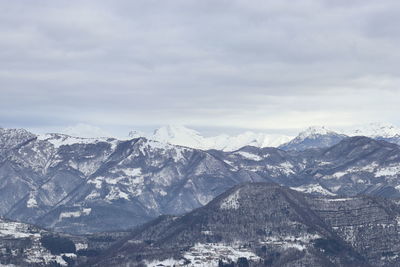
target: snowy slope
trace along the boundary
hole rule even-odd
[[[0,152],[6,151],[10,149],[14,148],[23,143],[35,138],[34,134],[29,132],[24,129],[10,129],[0,128]]]
[[[348,131],[347,130],[347,135],[352,136],[365,136],[373,138],[381,137],[384,138],[390,138],[396,136],[400,136],[400,128],[395,126],[388,123],[382,123],[374,122],[376,123],[372,123],[365,125],[359,126],[355,128]]]
[[[328,147],[334,145],[338,143],[342,140],[348,136],[340,134],[328,129],[323,126],[314,126],[308,128],[304,131],[300,132],[298,136],[289,142],[278,147],[284,150],[293,150],[298,151],[315,148],[319,148]]]
[[[52,233],[32,225],[27,224],[4,219],[0,217],[0,266],[69,266],[67,262],[64,260],[66,255],[70,258],[75,258],[78,256],[74,253],[61,253],[57,254],[52,252],[43,244],[42,237],[57,236]],[[82,244],[75,243],[71,240],[67,239],[77,248]]]
[[[115,146],[118,141],[118,140],[112,138],[102,137],[92,138],[76,137],[64,134],[53,133],[49,133],[47,134],[41,134],[37,135],[37,139],[49,142],[54,145],[54,147],[58,148],[64,145],[83,144],[94,144],[100,142],[108,142],[115,143]]]

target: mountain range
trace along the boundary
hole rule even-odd
[[[130,138],[135,138],[144,137],[150,140],[205,150],[213,149],[227,151],[233,151],[241,148],[245,146],[264,147],[278,147],[284,150],[303,150],[313,148],[327,147],[335,144],[347,137],[354,136],[366,136],[372,138],[400,144],[400,128],[386,123],[370,123],[370,124],[354,127],[344,130],[332,130],[322,126],[316,126],[310,127],[301,132],[295,137],[283,134],[275,134],[257,133],[249,131],[233,136],[225,134],[209,137],[205,137],[198,132],[185,126],[169,125],[157,129],[151,134],[146,134],[141,132],[133,131],[129,133]]]
[[[345,137],[338,143],[327,147],[285,151],[278,148],[263,148],[248,146],[229,152],[217,150],[202,150],[159,142],[141,137],[128,140],[120,140],[109,138],[79,138],[58,134],[36,135],[22,129],[2,129],[0,142],[0,215],[12,219],[33,224],[63,232],[80,234],[127,229],[149,221],[163,214],[181,214],[205,205],[217,196],[235,185],[247,182],[274,182],[306,193],[329,196],[337,195],[354,196],[360,194],[365,194],[395,198],[400,196],[399,172],[400,168],[400,147],[395,144],[366,137]]]
[[[205,137],[195,130],[183,126],[173,125],[169,125],[156,129],[153,134],[145,134],[140,132],[132,131],[128,135],[132,138],[144,137],[150,140],[199,149],[206,150],[213,149],[227,151],[233,151],[245,146],[266,147],[276,147],[291,140],[292,136],[277,134],[273,134],[257,133],[249,131],[233,136],[225,134],[217,135],[218,136]]]

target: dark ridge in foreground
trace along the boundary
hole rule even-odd
[[[216,198],[205,206],[180,217],[163,216],[135,230],[128,236],[115,244],[90,263],[95,266],[170,266],[174,265],[203,266],[220,266],[233,262],[240,266],[247,263],[251,266],[394,266],[399,265],[400,242],[399,229],[400,210],[398,204],[393,201],[371,197],[362,196],[349,198],[329,197],[318,197],[305,194],[271,183],[249,183],[234,187]]]

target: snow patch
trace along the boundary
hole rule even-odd
[[[141,173],[141,168],[128,168],[120,170],[127,176],[131,176],[132,177],[141,175],[142,171]]]
[[[326,202],[339,202],[352,200],[352,198],[333,198],[331,199],[328,198],[324,199],[319,199]]]
[[[88,183],[93,184],[94,184],[96,189],[101,189],[101,188],[103,181],[105,178],[101,176],[100,176],[98,177],[97,177],[93,179],[88,181]]]
[[[302,234],[304,235],[296,236],[289,235],[285,236],[270,236],[265,239],[262,243],[270,245],[278,246],[285,250],[291,248],[293,248],[301,251],[305,249],[306,249],[306,245],[310,243],[313,239],[314,240],[321,237],[320,236],[319,234]]]
[[[376,169],[379,165],[377,162],[372,162],[371,164],[363,166],[359,166],[350,168],[346,170],[337,172],[331,175],[328,175],[323,178],[325,179],[334,178],[338,179],[348,174],[362,172],[374,173]]]
[[[87,138],[73,137],[68,135],[60,134],[42,134],[37,136],[38,140],[41,140],[49,142],[56,148],[60,148],[60,147],[65,145],[82,144],[90,144],[95,143],[99,141],[99,139],[93,138]]]
[[[291,169],[295,167],[289,162],[284,162],[279,165],[280,166],[280,170],[287,175],[292,174],[296,173]]]
[[[32,237],[37,237],[41,235],[38,233],[30,233],[30,232],[26,224],[15,222],[5,222],[1,221],[0,224],[0,239],[3,237],[23,238]]]
[[[91,212],[91,208],[84,208],[81,210],[70,212],[64,212],[60,213],[59,218],[59,220],[61,220],[65,218],[75,218],[83,216],[86,216],[90,214]]]
[[[120,190],[119,188],[115,187],[111,187],[111,189],[110,191],[105,198],[105,199],[110,201],[114,200],[123,199],[129,200],[130,199],[128,194]]]
[[[375,177],[388,176],[395,176],[400,175],[400,165],[390,165],[392,166],[383,167],[378,169],[375,174]]]
[[[242,151],[238,151],[240,152],[236,152],[235,154],[239,155],[247,159],[255,161],[261,161],[263,158],[255,154],[250,153]]]
[[[261,259],[256,254],[249,250],[243,248],[235,247],[231,245],[216,243],[197,243],[197,244],[184,253],[181,260],[178,260],[171,258],[159,261],[145,262],[146,266],[156,267],[157,266],[179,266],[183,265],[186,261],[190,261],[190,266],[194,266],[198,267],[203,266],[217,266],[220,259],[227,261],[231,261],[236,262],[240,257],[244,257],[251,261],[257,261]]]
[[[317,193],[323,195],[333,196],[337,195],[327,190],[320,185],[318,184],[311,184],[309,185],[305,185],[298,187],[291,187],[291,189],[301,192],[306,193]]]
[[[30,193],[29,198],[27,202],[27,207],[30,208],[34,208],[38,207],[38,204],[34,195],[35,194]]]
[[[88,244],[86,243],[75,243],[75,246],[77,251],[79,250],[86,249],[88,248]]]
[[[306,249],[306,246],[302,244],[292,243],[286,243],[282,245],[282,248],[286,250],[290,248],[292,248],[302,251]]]

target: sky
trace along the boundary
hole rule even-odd
[[[394,0],[340,0],[300,1],[282,0],[239,0],[174,0],[168,1],[140,0],[88,1],[84,0],[52,1],[0,0],[0,126],[25,128],[39,132],[69,130],[97,131],[113,135],[123,135],[132,130],[146,131],[167,124],[185,125],[208,132],[231,132],[248,129],[265,132],[291,132],[313,125],[323,125],[334,128],[379,121],[400,126],[400,52],[400,1]]]

